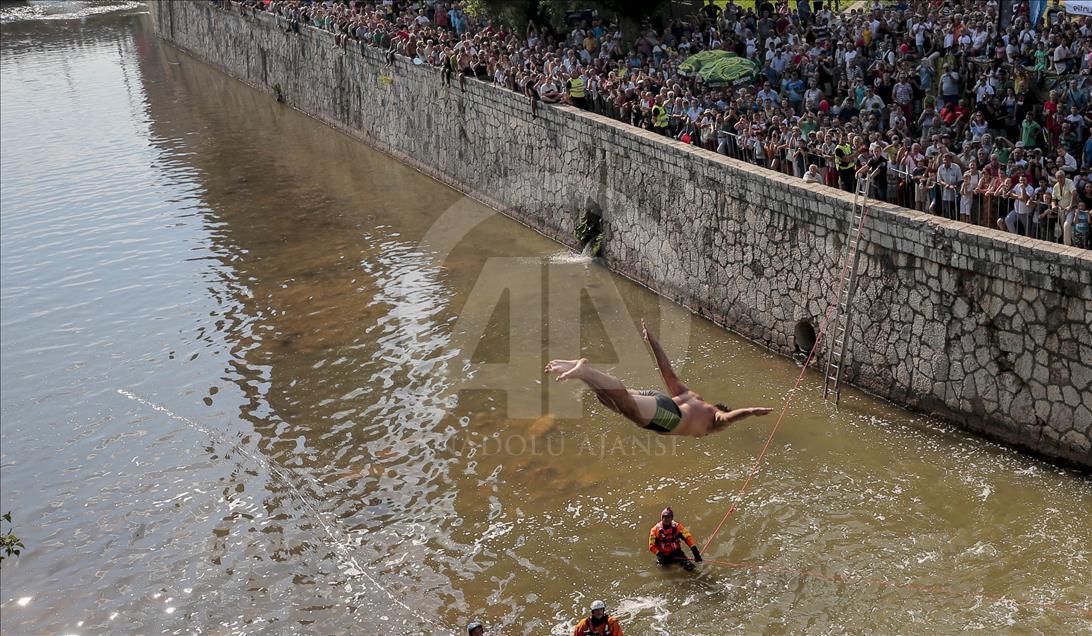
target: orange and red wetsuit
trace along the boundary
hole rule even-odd
[[[651,528],[648,545],[651,552],[662,558],[681,550],[680,539],[692,548],[696,545],[692,536],[681,523],[673,521],[666,528],[662,520]]]
[[[590,617],[583,618],[577,625],[572,636],[624,636],[619,623],[613,616],[607,616],[605,621],[598,626],[593,625]]]

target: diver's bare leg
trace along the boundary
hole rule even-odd
[[[554,360],[547,365],[546,371],[555,374],[558,381],[573,379],[581,380],[596,393],[599,400],[607,407],[639,424],[642,424],[640,411],[631,393],[620,380],[593,368],[584,358],[579,360]]]

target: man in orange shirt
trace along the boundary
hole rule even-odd
[[[607,614],[605,602],[596,599],[590,606],[591,614],[580,621],[574,630],[573,636],[624,636],[618,620]]]
[[[661,512],[661,521],[652,527],[649,537],[649,550],[656,555],[660,564],[665,566],[677,562],[690,572],[695,568],[694,562],[699,562],[703,560],[699,550],[692,536],[682,524],[674,521],[672,508],[668,507]],[[693,555],[693,561],[688,558],[682,550],[680,544],[680,539],[690,547]]]

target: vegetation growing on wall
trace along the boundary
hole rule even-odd
[[[13,525],[11,512],[10,511],[2,515],[2,520],[8,524],[8,528],[7,532],[0,535],[0,562],[5,558],[13,556],[18,556],[25,547],[24,543],[13,533]],[[3,528],[0,528],[1,533]]]
[[[603,245],[603,237],[601,225],[602,220],[600,216],[588,210],[584,214],[574,233],[577,240],[584,249],[584,253],[594,257],[599,257],[601,253]]]

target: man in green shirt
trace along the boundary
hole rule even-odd
[[[799,124],[802,136],[806,138],[813,132],[819,131],[819,126],[818,122],[814,116],[810,111],[806,111],[802,117]]]
[[[1021,139],[1025,148],[1033,148],[1037,146],[1037,141],[1040,135],[1042,128],[1040,124],[1034,120],[1033,112],[1029,110],[1026,115],[1025,119],[1020,125]]]

